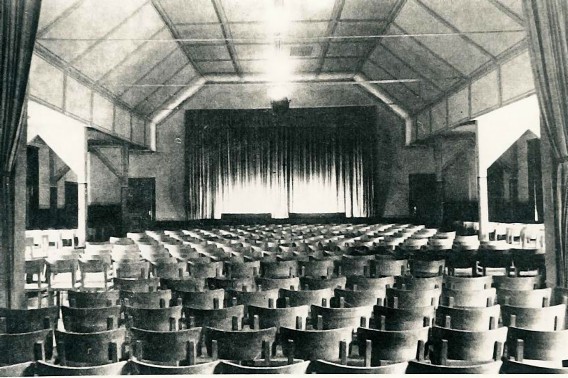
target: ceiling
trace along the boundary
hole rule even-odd
[[[276,0],[280,14],[287,14],[287,28],[277,30],[279,18],[266,18],[276,4],[270,0],[54,0],[43,1],[36,49],[48,50],[58,65],[78,71],[97,85],[106,89],[136,112],[150,118],[200,77],[215,74],[239,76],[264,75],[272,63],[273,47],[277,41],[294,74],[318,74],[326,73],[363,74],[396,102],[411,113],[415,113],[433,103],[477,72],[496,65],[502,57],[525,46],[522,0]]]

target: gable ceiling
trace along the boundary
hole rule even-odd
[[[58,65],[77,70],[140,114],[150,117],[160,111],[170,101],[203,76],[225,74],[236,76],[264,75],[270,65],[275,41],[274,27],[278,20],[266,19],[275,2],[270,0],[92,0],[49,0],[43,2],[37,41],[37,49],[48,50]],[[281,51],[287,56],[293,73],[318,75],[328,73],[363,74],[385,93],[409,112],[415,113],[431,104],[457,86],[466,82],[475,73],[496,65],[502,57],[526,46],[521,0],[276,0],[288,19],[286,30],[280,32],[278,39]]]

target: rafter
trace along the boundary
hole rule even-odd
[[[220,0],[211,0],[213,6],[221,27],[222,33],[226,41],[226,46],[228,50],[233,66],[238,76],[242,75],[242,69],[239,64],[237,52],[234,43],[232,42],[233,38],[230,29],[229,22],[224,9],[222,5]]]
[[[399,0],[393,7],[389,13],[385,22],[385,26],[380,30],[379,35],[385,34],[391,24],[395,20],[406,3],[407,0]],[[365,54],[364,53],[357,65],[356,70],[355,68],[355,73],[360,72],[365,63],[380,42],[379,39],[378,43],[374,43]]]
[[[93,146],[92,146],[90,150],[90,152],[94,154],[111,172],[114,175],[118,178],[121,179],[123,178],[123,174],[121,170],[117,169],[114,165],[102,152],[99,147]]]
[[[36,38],[40,38],[44,36],[60,21],[66,18],[83,4],[86,0],[77,0],[53,20],[49,24],[45,25],[42,29],[37,32]]]
[[[337,27],[342,12],[345,4],[345,0],[335,0],[334,6],[332,11],[331,20],[328,25],[325,35],[329,37],[333,36]],[[330,39],[328,38],[323,42],[321,52],[316,71],[317,74],[321,73],[326,58],[327,52],[330,46]]]
[[[512,19],[518,24],[522,26],[525,26],[525,22],[523,18],[518,15],[518,14],[502,3],[500,1],[496,0],[488,0],[488,1],[501,11]]]
[[[56,184],[58,182],[72,169],[68,166],[67,165],[60,167],[55,173],[53,179]]]
[[[152,4],[156,10],[158,14],[162,20],[168,28],[173,38],[177,43],[182,52],[183,51],[187,58],[199,75],[203,75],[199,68],[195,63],[185,44],[179,40],[182,39],[180,34],[175,25],[159,1],[160,0],[152,0]]]
[[[478,50],[488,57],[494,62],[496,61],[496,57],[486,49],[468,36],[464,34],[460,30],[434,10],[427,5],[421,0],[414,0],[418,4],[428,13],[435,19],[453,32],[455,33],[459,33],[459,37],[465,42],[473,46]]]

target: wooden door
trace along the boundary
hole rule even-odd
[[[130,231],[143,231],[151,228],[155,220],[155,178],[128,178],[128,185],[127,208],[127,219],[128,225],[127,229]]]
[[[64,196],[65,200],[64,211],[65,217],[64,226],[68,228],[74,229],[78,227],[78,184],[75,182],[70,182],[66,181],[64,188]]]

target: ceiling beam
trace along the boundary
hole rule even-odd
[[[497,0],[487,0],[502,12],[512,19],[518,24],[524,27],[525,25],[525,20],[521,17],[515,12],[505,5],[499,1]]]
[[[226,46],[228,50],[233,66],[238,76],[242,75],[242,69],[239,64],[237,52],[234,44],[232,34],[230,30],[229,23],[226,13],[222,5],[220,0],[211,0],[213,6],[221,27],[222,33],[226,41]]]
[[[407,0],[399,0],[393,7],[389,13],[385,22],[385,26],[380,30],[379,35],[382,35],[386,33],[391,24],[397,17],[405,5]],[[380,42],[380,38],[377,43],[372,44],[368,51],[363,54],[359,61],[355,70],[355,74],[356,73],[361,71],[365,63]]]
[[[163,109],[159,109],[152,114],[151,124],[156,125],[164,121],[170,115],[184,102],[190,98],[194,95],[203,87],[207,80],[203,77],[199,77],[192,82],[190,86],[179,92],[177,96],[165,104],[162,104]]]
[[[421,0],[414,0],[418,4],[428,13],[435,19],[453,32],[456,33],[460,33],[459,36],[463,41],[473,46],[478,50],[488,57],[491,61],[496,62],[496,57],[486,49],[482,46],[463,33],[451,23],[427,5]]]
[[[60,21],[66,18],[83,4],[86,0],[77,0],[70,6],[64,10],[64,11],[48,24],[44,26],[41,30],[38,30],[36,37],[38,39],[44,36]]]
[[[332,11],[331,20],[328,25],[325,35],[329,37],[333,36],[339,22],[345,4],[345,0],[335,0],[333,9]],[[322,43],[321,54],[318,63],[316,71],[317,74],[321,73],[325,60],[328,51],[330,46],[330,39],[328,38]]]
[[[160,17],[165,24],[168,28],[173,38],[177,43],[180,49],[183,51],[187,58],[199,75],[203,75],[199,68],[195,63],[185,44],[180,40],[182,40],[181,35],[170,18],[165,10],[159,1],[160,0],[152,0],[152,4]]]
[[[117,169],[114,165],[102,152],[99,147],[95,146],[91,146],[89,152],[93,153],[111,172],[114,175],[118,178],[121,179],[123,178],[123,174],[121,170]]]
[[[388,75],[391,79],[395,80],[398,78],[390,72],[384,67],[378,64],[374,59],[370,58],[368,59],[369,63],[370,63],[374,66]],[[421,102],[424,102],[421,97],[420,93],[415,92],[415,90],[410,87],[409,87],[407,82],[401,82],[400,84],[404,85],[404,87],[414,95],[419,98]],[[420,81],[418,83],[421,85]]]

